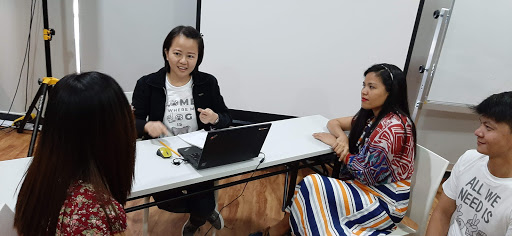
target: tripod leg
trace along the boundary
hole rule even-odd
[[[42,96],[40,101],[38,111],[37,113],[33,131],[29,148],[28,155],[26,156],[32,156],[33,151],[39,128],[40,117],[41,118],[48,89],[48,85],[47,83],[43,83],[40,88],[41,90],[41,96]]]
[[[23,120],[21,121],[17,131],[19,133],[23,133],[24,128],[26,124],[30,118],[31,117],[31,113],[35,107],[41,95],[42,89],[43,89],[42,86],[40,86],[30,106],[25,115]]]

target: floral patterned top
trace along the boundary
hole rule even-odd
[[[116,200],[111,197],[107,197],[109,203],[100,205],[97,194],[91,185],[80,181],[69,187],[67,197],[62,206],[59,216],[56,231],[56,235],[111,235],[124,232],[127,227],[126,218],[126,214],[122,206]]]

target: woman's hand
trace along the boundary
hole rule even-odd
[[[144,127],[144,131],[154,138],[158,137],[163,134],[163,135],[167,135],[168,133],[167,128],[162,122],[158,121],[148,121]]]
[[[337,138],[333,135],[329,133],[314,133],[313,136],[314,137],[319,140],[329,145],[334,151],[339,158],[339,161],[343,163],[344,159],[349,152],[348,147],[348,139],[345,137],[341,137]]]
[[[321,133],[315,133],[314,132],[313,137],[321,141],[330,146],[334,149],[337,145],[336,141],[336,137],[333,135],[329,133],[325,133],[323,132]]]
[[[335,147],[333,147],[333,149],[336,153],[336,154],[339,158],[340,163],[341,162],[344,162],[345,157],[349,154],[349,149],[348,140],[346,136],[341,136],[337,138],[336,141]]]
[[[200,108],[197,109],[200,114],[199,113],[199,118],[202,123],[207,124],[209,123],[215,125],[218,121],[219,117],[218,114],[209,108],[204,109]]]

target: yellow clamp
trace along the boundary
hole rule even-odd
[[[59,79],[52,77],[43,77],[42,82],[43,83],[45,83],[49,85],[49,86],[51,85],[55,85],[59,80]]]
[[[44,40],[46,40],[51,41],[52,39],[52,35],[54,35],[54,33],[53,29],[43,29],[43,36]]]
[[[11,126],[15,127],[19,127],[21,122],[24,120],[25,116],[23,116],[19,117],[20,118],[14,120]],[[32,113],[31,115],[30,113],[30,118],[27,119],[27,121],[29,121],[35,119],[36,115]]]

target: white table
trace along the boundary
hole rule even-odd
[[[136,154],[135,178],[130,199],[140,198],[160,191],[177,188],[205,181],[218,179],[254,170],[261,158],[255,158],[251,160],[200,170],[196,170],[189,164],[184,163],[178,166],[172,164],[172,159],[164,159],[156,155],[156,150],[161,146],[150,140],[137,142]],[[316,132],[328,132],[326,126],[328,119],[319,115],[277,121],[273,122],[261,151],[265,154],[265,160],[258,169],[281,165],[333,152],[329,146],[313,138],[312,134]],[[17,196],[17,186],[20,182],[32,158],[22,158],[0,162],[0,207],[4,203],[14,210]],[[167,137],[166,140],[174,150],[189,145],[176,137]]]
[[[141,196],[165,190],[184,186],[209,180],[217,179],[228,176],[254,170],[261,158],[255,158],[251,160],[210,168],[199,170],[194,169],[191,165],[185,163],[178,166],[172,164],[172,159],[164,159],[156,155],[156,150],[163,146],[156,142],[149,140],[137,142],[137,155],[135,175],[135,181],[130,198]],[[332,151],[329,146],[313,138],[312,134],[316,132],[327,132],[326,125],[328,120],[321,116],[309,116],[307,117],[297,118],[272,122],[272,125],[263,146],[261,152],[265,153],[265,161],[261,164],[259,168],[271,167],[328,153]],[[175,137],[169,137],[165,138],[174,150],[183,147],[190,146],[179,138]]]

